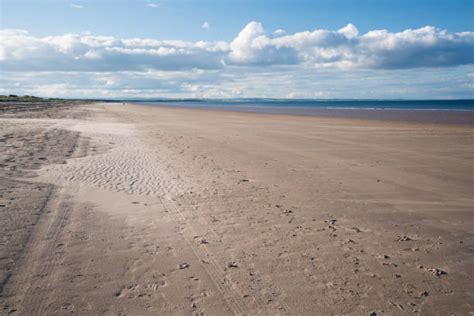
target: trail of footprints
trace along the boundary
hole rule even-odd
[[[228,283],[226,268],[218,263],[204,244],[197,244],[193,239],[197,234],[187,220],[169,194],[173,193],[183,197],[192,206],[200,203],[185,190],[182,183],[169,166],[157,160],[158,155],[132,138],[114,135],[109,135],[102,146],[111,146],[108,152],[76,159],[65,165],[57,165],[52,173],[58,179],[80,184],[84,184],[107,190],[135,195],[145,195],[158,197],[172,219],[181,230],[186,226],[186,233],[180,233],[202,265],[231,309],[238,314],[247,314],[243,292],[234,284]],[[338,245],[339,250],[343,252],[343,262],[353,267],[351,275],[345,275],[346,281],[333,281],[327,291],[339,292],[333,297],[343,297],[359,300],[368,290],[366,282],[354,283],[350,281],[359,280],[365,276],[372,278],[391,277],[395,279],[403,279],[403,275],[397,270],[398,263],[387,255],[368,254],[364,250],[357,235],[367,233],[357,227],[344,227],[341,222],[333,218],[327,219],[320,227],[316,222],[299,225],[295,222],[295,211],[274,205],[281,213],[281,219],[296,227],[287,237],[302,239],[304,245],[308,237],[322,234],[327,236],[328,245]],[[403,311],[419,312],[418,306],[427,294],[423,290],[407,283],[403,302],[390,302],[393,306]],[[117,298],[132,298],[150,295],[162,287],[166,286],[166,282],[158,285],[143,285],[129,284],[116,293]],[[305,260],[312,260],[312,265],[316,265],[317,252],[319,248],[313,249],[315,253],[310,253],[314,247],[307,247],[308,251],[302,254]],[[373,274],[364,266],[374,260],[380,262],[380,269]],[[428,268],[424,270],[437,276],[441,270]],[[325,277],[320,275],[314,275],[309,271],[308,276],[309,280]],[[401,236],[399,242],[411,242],[410,237]],[[255,300],[258,305],[264,305],[262,298],[256,295]],[[279,255],[281,259],[289,254],[283,250]],[[288,261],[281,260],[281,264],[292,264]],[[339,304],[335,301],[324,304]],[[287,310],[282,303],[280,309]],[[298,259],[296,265],[300,264]]]

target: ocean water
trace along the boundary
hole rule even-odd
[[[466,100],[322,100],[252,99],[175,99],[169,100],[161,99],[159,100],[126,100],[132,103],[154,106],[159,106],[221,110],[258,113],[290,115],[310,115],[328,117],[339,117],[365,119],[410,121],[458,124],[474,124],[474,99]]]
[[[330,109],[362,109],[369,110],[373,109],[396,110],[444,110],[448,111],[453,110],[469,110],[474,111],[474,99],[470,100],[318,100],[296,99],[289,100],[287,99],[168,99],[160,99],[158,100],[131,100],[134,103],[165,105],[183,107],[222,108],[283,108],[307,108]]]

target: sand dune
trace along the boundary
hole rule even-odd
[[[20,188],[24,191],[33,185],[49,187],[48,198],[34,228],[24,234],[29,236],[14,262],[5,268],[9,275],[1,299],[4,313],[33,314],[194,314],[198,315],[309,314],[466,314],[473,311],[472,253],[473,245],[473,131],[471,127],[206,111],[113,104],[95,104],[63,109],[50,118],[40,115],[2,118],[2,128],[16,139],[26,141],[39,131],[55,141],[51,146],[43,140],[33,155],[46,155],[49,159],[32,170],[32,159],[26,159],[20,173],[0,175],[5,191],[28,172],[36,175]],[[7,142],[5,148],[14,152],[18,148]],[[2,154],[3,164],[11,159]]]

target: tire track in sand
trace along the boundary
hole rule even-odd
[[[179,208],[173,200],[172,195],[182,189],[175,179],[177,179],[169,166],[164,167],[156,154],[134,137],[126,137],[109,133],[98,135],[93,132],[86,135],[103,146],[112,147],[105,153],[71,160],[65,165],[56,165],[45,169],[43,174],[50,182],[58,184],[66,182],[72,185],[91,186],[110,191],[126,193],[132,195],[143,195],[156,197],[176,224],[181,226],[185,225],[186,230],[196,235],[194,228],[182,214]],[[236,315],[250,315],[246,302],[238,285],[227,278],[225,270],[205,245],[196,246],[191,236],[180,234],[182,238],[188,246],[224,300],[229,309]],[[260,301],[259,297],[254,300]]]
[[[61,239],[63,230],[67,222],[73,206],[68,202],[68,198],[60,191],[54,191],[51,195],[45,208],[48,211],[38,224],[39,229],[35,231],[31,239],[32,243],[28,247],[25,258],[28,258],[21,270],[17,275],[15,282],[21,286],[17,287],[24,290],[18,296],[22,302],[20,314],[24,314],[43,315],[47,314],[47,295],[51,289],[51,285],[49,275],[53,274],[54,269],[59,265],[61,258],[56,252]],[[31,311],[27,308],[35,308]]]

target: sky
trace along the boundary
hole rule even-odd
[[[243,97],[286,98],[429,99],[474,98],[474,1],[454,0],[312,0],[198,0],[192,1],[128,0],[65,0],[0,0],[0,94],[26,94],[51,97],[109,98],[234,98]]]

